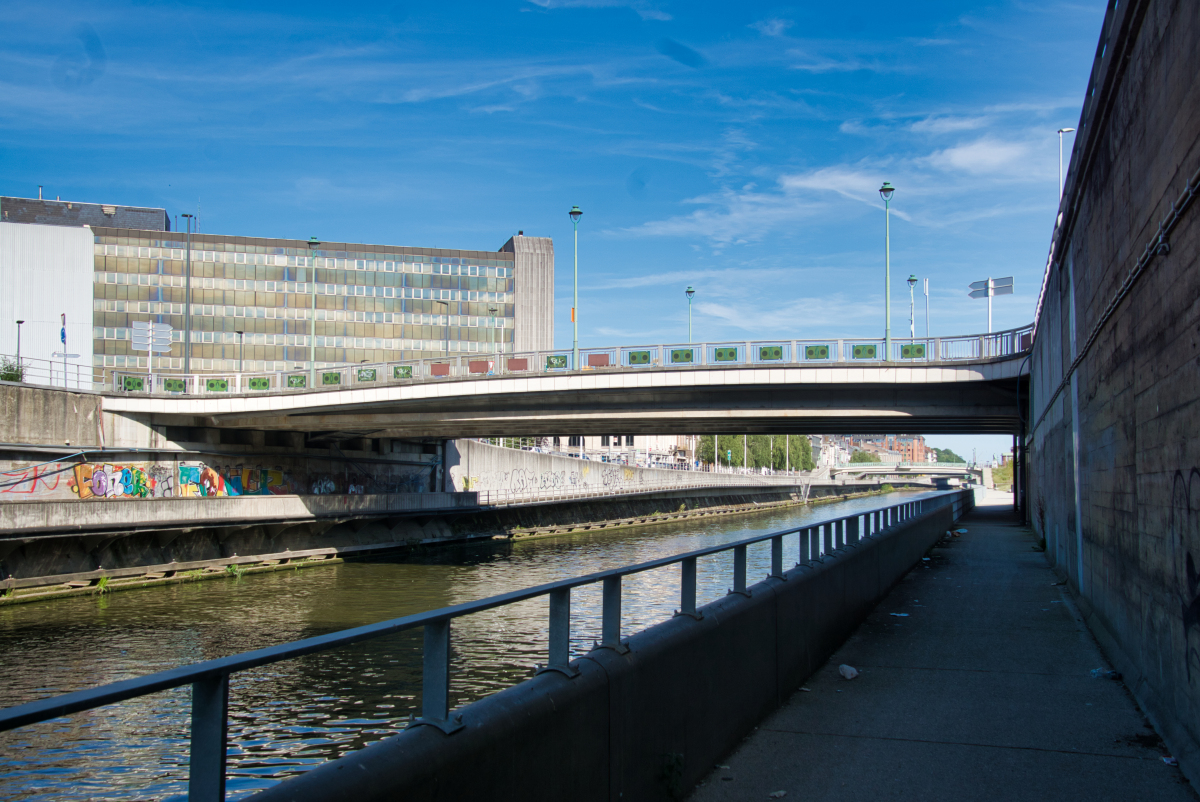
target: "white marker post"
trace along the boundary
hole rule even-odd
[[[132,326],[132,351],[148,351],[148,370],[150,385],[149,391],[154,392],[152,361],[154,352],[169,353],[171,349],[171,334],[173,330],[169,324],[151,322],[133,321]]]

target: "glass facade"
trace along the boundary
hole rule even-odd
[[[513,253],[465,251],[328,243],[311,250],[306,242],[193,234],[191,248],[191,372],[235,372],[243,358],[245,372],[308,369],[314,324],[317,367],[367,362],[372,363],[513,351],[516,282]],[[98,369],[147,369],[147,353],[132,350],[131,332],[134,321],[166,323],[173,327],[171,353],[153,355],[154,372],[182,372],[184,365],[187,242],[179,232],[94,228],[93,359]]]

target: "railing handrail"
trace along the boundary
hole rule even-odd
[[[950,491],[925,498],[853,513],[736,541],[539,585],[464,603],[211,660],[31,702],[0,710],[0,732],[178,687],[228,676],[232,673],[438,623],[546,595],[551,595],[680,563],[694,562],[697,558],[742,549],[768,540],[779,543],[779,558],[773,557],[773,569],[779,568],[775,563],[782,559],[782,540],[784,536],[898,510],[910,512],[899,521],[923,512],[927,500],[943,501],[934,510],[952,502],[965,491]],[[741,559],[741,582],[744,586],[745,559]],[[882,526],[864,536],[881,533]],[[607,606],[604,627],[609,628]],[[804,557],[804,546],[801,542],[800,557]]]
[[[835,366],[878,364],[912,365],[985,360],[1019,355],[1031,325],[997,332],[943,337],[892,338],[892,353],[887,353],[884,338],[829,338],[619,346],[580,349],[581,363],[590,363],[584,356],[604,357],[595,364],[576,364],[570,348],[525,352],[463,352],[413,360],[342,364],[279,370],[222,371],[186,375],[172,370],[150,373],[136,369],[96,368],[112,376],[107,383],[113,392],[177,395],[206,394],[252,394],[325,391],[421,382],[618,370],[689,370],[738,367]],[[805,350],[815,345],[821,353],[810,358]],[[676,361],[676,353],[691,349],[689,355]],[[170,389],[158,386],[165,381],[174,382]],[[761,353],[772,348],[769,357]]]

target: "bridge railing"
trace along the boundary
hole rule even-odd
[[[633,370],[663,368],[679,370],[739,366],[777,367],[815,365],[925,364],[975,360],[1016,355],[1028,349],[1032,330],[1031,326],[988,334],[920,339],[893,338],[888,356],[884,339],[847,339],[744,341],[689,344],[669,344],[581,349],[577,366],[571,349],[505,354],[484,353],[408,361],[333,366],[285,371],[240,373],[209,373],[198,375],[158,374],[116,370],[111,375],[111,390],[124,393],[191,394],[265,393],[368,388],[413,382],[510,376],[553,375],[578,371]]]
[[[798,566],[821,561],[825,555],[886,532],[890,527],[950,505],[955,518],[969,509],[973,499],[969,492],[955,491],[667,557],[502,594],[474,601],[181,667],[86,690],[60,695],[0,710],[0,732],[187,685],[192,687],[188,802],[218,802],[225,798],[229,680],[234,673],[419,628],[424,629],[421,707],[421,717],[408,726],[430,725],[449,733],[462,728],[461,720],[450,714],[451,623],[457,618],[548,595],[548,664],[538,672],[553,671],[572,677],[579,672],[570,665],[571,594],[574,589],[598,583],[602,585],[601,638],[596,647],[623,651],[621,623],[623,577],[679,564],[680,609],[676,615],[697,617],[697,559],[733,551],[731,593],[747,593],[747,549],[754,544],[770,542],[771,577],[784,577],[784,537],[798,535]]]
[[[737,474],[712,473],[693,471],[686,474],[690,481],[670,482],[654,482],[633,486],[623,486],[620,492],[623,497],[628,494],[697,489],[783,487],[793,486],[804,489],[812,481],[795,476],[781,475]],[[501,506],[605,497],[610,499],[615,495],[612,489],[600,486],[584,486],[573,488],[547,488],[480,490],[471,489],[478,494],[478,503],[482,506]],[[696,481],[694,477],[709,477],[702,481]]]

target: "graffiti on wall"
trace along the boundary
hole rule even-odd
[[[1192,468],[1185,477],[1183,470],[1176,471],[1173,482],[1169,527],[1171,559],[1180,606],[1183,630],[1185,667],[1188,680],[1192,681],[1194,675],[1200,679],[1200,644],[1193,645],[1193,629],[1200,635],[1200,574],[1192,548],[1200,545],[1200,498],[1200,469]]]
[[[427,491],[431,480],[429,468],[415,471],[397,466],[379,465],[375,475],[368,475],[345,468],[341,471],[290,471],[281,465],[197,462],[172,463],[52,463],[0,472],[0,499],[5,493],[18,498],[74,499],[78,500],[170,498],[175,497],[232,497],[249,495],[402,493]]]

